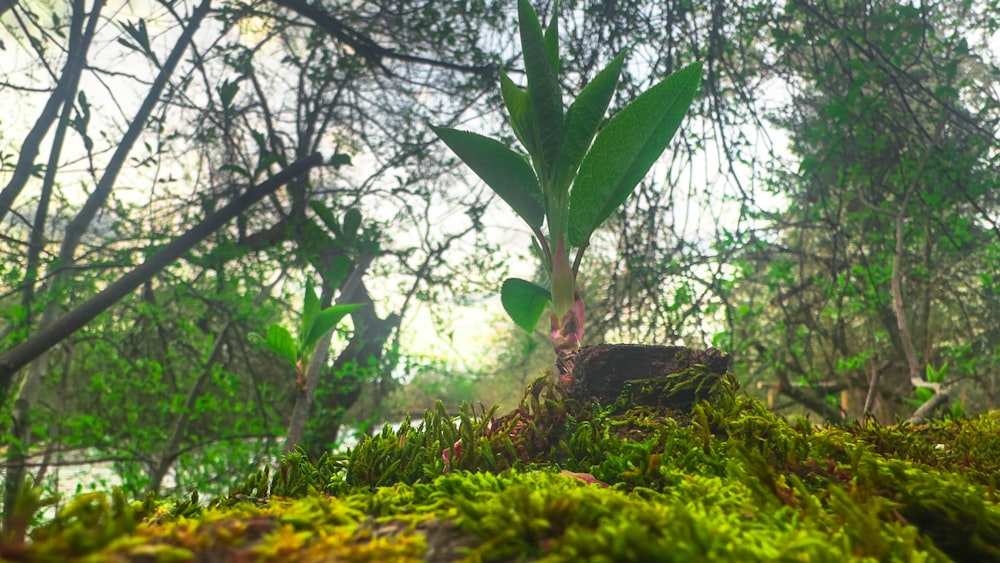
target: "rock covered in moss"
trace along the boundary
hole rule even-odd
[[[273,474],[266,470],[249,477],[244,485],[205,508],[192,500],[131,505],[89,497],[35,532],[26,543],[4,542],[0,555],[8,560],[173,561],[422,561],[706,561],[1000,561],[1000,508],[996,496],[1000,459],[1000,416],[888,428],[872,423],[817,429],[803,422],[791,424],[724,385],[686,410],[646,406],[618,411],[620,405],[580,404],[544,381],[532,387],[514,416],[496,416],[495,410],[467,408],[454,420],[439,406],[416,427],[407,423],[371,437],[344,456],[328,456],[313,464],[299,452],[285,458]],[[100,541],[80,542],[84,528]],[[446,465],[441,450],[451,451]]]

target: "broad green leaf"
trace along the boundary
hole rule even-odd
[[[297,363],[298,357],[294,340],[289,331],[282,326],[277,324],[272,324],[268,330],[266,341],[267,347],[273,352],[293,366]]]
[[[303,236],[307,237],[306,240],[309,241],[308,248],[312,249],[323,248],[321,249],[338,248],[343,248],[344,246],[342,242],[330,236],[326,229],[320,226],[315,220],[310,217],[305,220],[302,229]]]
[[[307,336],[311,331],[316,318],[320,311],[320,301],[313,287],[311,279],[307,279],[303,303],[303,307],[301,323],[301,328],[299,332],[299,337],[304,343]]]
[[[217,88],[223,108],[228,109],[231,107],[232,102],[240,88],[238,81],[232,81],[226,80]]]
[[[541,227],[544,219],[544,211],[541,192],[533,170],[527,160],[498,141],[474,133],[447,128],[431,126],[434,132],[485,182],[531,227],[537,229]]]
[[[352,207],[346,211],[343,223],[343,235],[346,241],[350,243],[356,240],[358,231],[362,218],[360,211],[356,208]]]
[[[536,144],[542,162],[536,162],[540,176],[545,179],[549,178],[563,141],[563,119],[562,92],[537,15],[528,0],[519,0],[518,7],[520,35],[528,85],[527,90],[531,103],[530,105]]]
[[[331,165],[336,169],[338,169],[344,166],[348,166],[352,164],[350,155],[343,153],[336,153],[332,155],[328,162]]]
[[[567,112],[566,123],[566,134],[562,150],[560,154],[555,177],[556,185],[568,187],[571,180],[590,146],[608,108],[618,82],[626,53],[622,52],[605,67],[580,93]]]
[[[532,282],[516,278],[509,278],[503,282],[501,289],[501,301],[505,310],[514,322],[527,332],[532,332],[550,300],[550,291]]]
[[[312,218],[307,218],[302,224],[302,236],[308,242],[300,247],[302,255],[308,258],[311,262],[315,263],[316,249],[327,249],[331,247],[338,247],[342,246],[330,236],[326,230],[322,227]]]
[[[316,200],[310,200],[309,205],[330,231],[339,238],[341,235],[340,225],[330,208],[320,201]]]
[[[251,173],[244,168],[237,165],[228,164],[220,167],[220,171],[227,171],[236,173],[248,178],[252,178]]]
[[[934,396],[935,393],[931,388],[918,387],[914,390],[916,395],[920,401],[922,403],[927,401]]]
[[[561,65],[559,56],[558,25],[558,9],[559,7],[558,0],[554,0],[552,7],[551,21],[544,31],[544,40],[547,54],[551,65],[554,71],[555,76],[558,77],[561,71]]]
[[[501,69],[501,92],[510,116],[511,126],[518,139],[530,155],[540,158],[537,154],[531,118],[529,97],[527,93],[515,85],[505,72]]]
[[[273,153],[268,153],[260,157],[255,169],[254,174],[256,176],[262,172],[269,169],[274,164],[282,165],[281,156]]]
[[[258,147],[258,152],[262,154],[269,152],[267,138],[264,134],[256,130],[252,130],[251,134],[255,141]]]
[[[363,304],[346,304],[344,305],[336,305],[323,310],[317,316],[309,332],[304,339],[303,344],[307,353],[311,354],[319,341],[323,336],[335,327],[347,315],[365,305]]]
[[[576,247],[588,246],[591,233],[606,220],[627,198],[666,148],[691,104],[700,82],[701,62],[690,65],[672,74],[639,96],[619,112],[598,134],[580,166],[571,192],[568,231],[570,245]]]

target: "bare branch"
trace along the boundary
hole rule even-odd
[[[59,258],[63,264],[72,264],[73,254],[79,241],[97,213],[105,204],[120,171],[125,163],[127,156],[145,127],[147,121],[154,108],[160,101],[160,95],[165,88],[170,77],[193,38],[195,32],[209,10],[211,0],[205,0],[194,10],[184,30],[163,66],[136,115],[131,122],[128,130],[116,148],[109,164],[93,192],[80,211],[67,227]]]
[[[0,17],[2,17],[4,13],[13,8],[16,3],[16,0],[0,0]]]
[[[324,9],[311,4],[303,0],[274,0],[275,4],[289,9],[311,20],[337,40],[349,46],[357,53],[374,66],[382,66],[382,59],[391,59],[483,75],[493,75],[499,72],[499,65],[465,65],[405,54],[382,46],[363,33],[346,25]]]
[[[908,418],[905,422],[908,424],[919,424],[928,420],[936,409],[947,404],[950,400],[952,392],[959,386],[952,385],[931,397]]]
[[[56,85],[37,120],[26,136],[20,148],[17,162],[10,180],[0,193],[0,222],[5,217],[30,177],[42,142],[64,103],[70,102],[75,94],[80,75],[86,62],[86,54],[90,45],[104,0],[98,0],[93,7],[86,32],[81,37],[75,28],[70,37],[67,61]],[[0,16],[14,4],[14,0],[0,0]],[[5,8],[4,1],[10,3]],[[74,18],[79,16],[74,12]]]

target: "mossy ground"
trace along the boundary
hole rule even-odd
[[[626,402],[606,407],[582,406],[563,397],[559,389],[540,380],[529,389],[520,408],[502,418],[484,409],[467,408],[455,421],[440,408],[416,427],[386,428],[344,456],[329,456],[312,465],[299,453],[284,459],[272,477],[269,470],[250,476],[244,485],[203,508],[197,498],[127,503],[120,495],[88,494],[69,503],[54,520],[34,529],[25,541],[8,537],[0,545],[0,558],[19,561],[623,561],[1000,561],[1000,507],[996,498],[1000,471],[1000,417],[996,412],[971,420],[948,420],[920,426],[891,427],[868,423],[818,429],[804,422],[791,425],[756,401],[739,395],[731,378],[715,379],[709,397],[683,412],[649,407],[629,409]],[[40,503],[28,494],[24,511]],[[692,370],[690,384],[697,384],[699,372]]]

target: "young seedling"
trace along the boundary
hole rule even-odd
[[[626,53],[620,53],[587,85],[565,111],[559,78],[558,3],[554,1],[552,19],[544,31],[529,0],[518,0],[518,17],[527,86],[523,91],[505,73],[501,73],[501,91],[513,131],[528,155],[515,152],[500,142],[472,132],[431,126],[436,134],[527,223],[534,236],[534,248],[548,274],[548,288],[523,279],[509,278],[501,285],[501,302],[512,320],[526,331],[533,331],[546,307],[551,305],[550,332],[563,384],[571,377],[568,358],[581,344],[584,326],[584,303],[575,284],[580,265],[592,233],[625,201],[666,148],[692,102],[701,78],[701,63],[693,63],[672,74],[637,97],[600,128],[618,82]],[[573,248],[576,252],[571,264],[569,256]]]
[[[320,310],[320,302],[312,286],[311,281],[307,281],[303,303],[303,310],[297,338],[293,338],[289,330],[278,324],[273,324],[269,327],[266,338],[256,333],[250,333],[251,341],[262,343],[269,349],[294,367],[296,371],[296,383],[300,391],[304,392],[306,388],[308,368],[320,340],[330,331],[334,329],[345,316],[363,306],[363,304],[351,304],[337,305]]]

